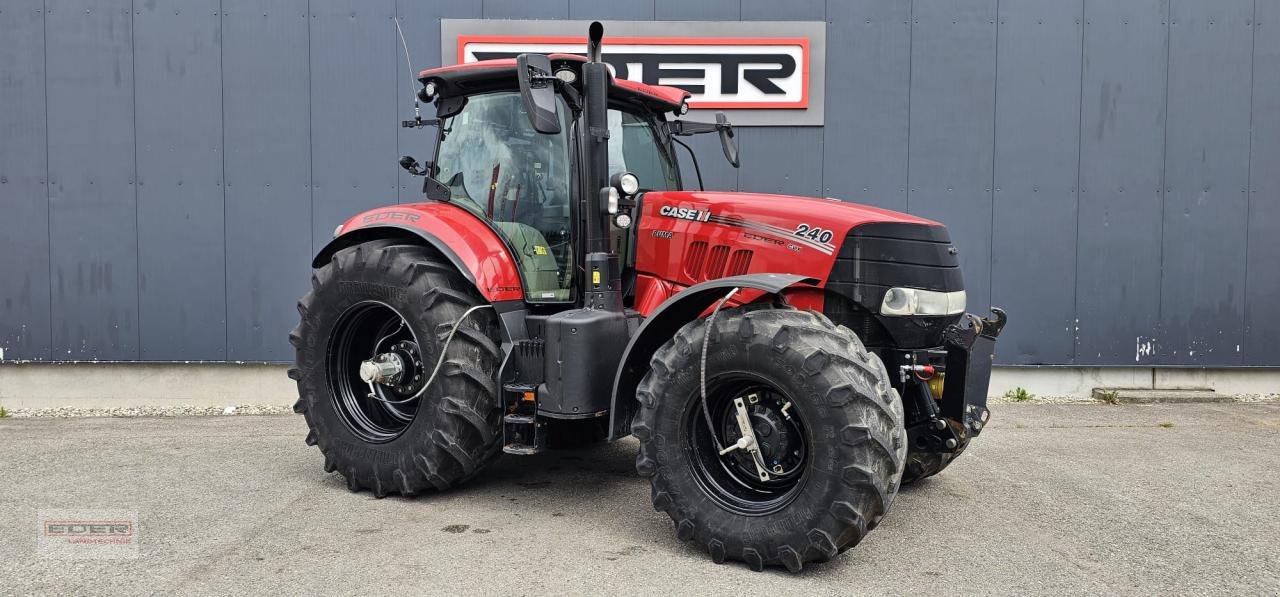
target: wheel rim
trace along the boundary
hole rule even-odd
[[[414,399],[424,384],[423,361],[418,341],[407,321],[395,308],[378,301],[365,301],[348,308],[338,319],[328,346],[328,368],[331,393],[336,409],[350,430],[366,442],[381,443],[390,441],[401,435],[410,425],[417,414],[418,400]],[[359,374],[361,363],[380,354],[395,354],[404,368],[395,383],[374,383],[371,388],[377,398],[370,397],[370,384],[361,379]]]
[[[750,452],[740,449],[721,457],[709,430],[698,396],[694,396],[685,418],[685,448],[692,465],[695,479],[702,490],[724,509],[744,515],[762,516],[782,510],[799,495],[808,477],[810,437],[792,399],[776,386],[754,374],[740,372],[707,379],[707,407],[716,436],[722,446],[732,445],[741,435],[736,419],[735,398],[743,399],[760,447],[761,457],[771,478],[762,482]]]

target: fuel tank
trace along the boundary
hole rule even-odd
[[[885,294],[890,288],[903,287],[948,292],[964,290],[956,251],[943,224],[905,213],[831,199],[735,192],[665,191],[644,193],[640,201],[634,264],[637,272],[635,308],[644,314],[681,289],[706,280],[735,275],[764,272],[801,274],[817,279],[828,291],[806,306],[821,310],[834,321],[852,328],[870,346],[913,348],[938,346],[945,326],[959,319],[960,315],[893,317],[878,315]]]

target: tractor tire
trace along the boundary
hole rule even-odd
[[[369,489],[378,499],[394,493],[409,497],[427,490],[445,490],[472,477],[500,453],[501,416],[495,405],[498,388],[495,373],[500,361],[496,315],[490,307],[477,308],[458,325],[436,377],[426,385],[448,335],[466,311],[487,302],[451,264],[431,248],[383,240],[364,243],[338,251],[329,263],[313,271],[312,288],[297,304],[302,320],[289,337],[296,350],[296,365],[288,374],[297,381],[299,398],[293,410],[304,415],[309,429],[305,442],[318,447],[324,458],[324,471],[341,473],[350,491]],[[358,377],[360,361],[386,351],[397,352],[404,364],[402,386],[376,385],[376,390]]]
[[[641,441],[636,470],[651,480],[652,505],[672,518],[679,538],[702,545],[717,563],[738,559],[758,571],[779,564],[796,573],[809,561],[826,561],[858,543],[885,515],[897,492],[907,451],[901,401],[880,358],[867,350],[853,332],[814,312],[751,306],[719,311],[705,354],[707,406],[704,411],[700,389],[700,371],[707,318],[687,323],[651,358],[651,368],[636,390],[640,408],[631,432]],[[722,422],[718,433],[714,421],[742,412],[733,404],[746,403],[762,455],[759,459],[740,449],[723,459],[712,449],[733,444],[735,423]],[[777,475],[770,481],[750,477],[761,474],[760,465]]]

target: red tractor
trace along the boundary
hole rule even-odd
[[[401,123],[435,130],[433,159],[422,164],[407,155],[400,165],[424,180],[424,202],[371,209],[344,222],[313,262],[312,289],[298,302],[302,321],[292,334],[300,398],[295,407],[311,428],[305,441],[321,450],[326,471],[341,473],[350,489],[409,496],[466,482],[501,454],[528,456],[552,447],[635,436],[640,442],[636,470],[651,481],[653,506],[672,516],[679,539],[696,541],[717,562],[740,559],[754,568],[827,560],[860,541],[885,515],[901,484],[937,474],[987,423],[986,395],[995,341],[1006,319],[999,309],[990,320],[965,313],[965,296],[955,248],[942,224],[911,215],[829,199],[687,189],[675,152],[681,136],[718,133],[727,159],[738,165],[733,129],[720,114],[715,124],[684,121],[689,92],[615,78],[601,56],[602,27],[593,23],[585,54],[530,54],[421,71],[419,99],[436,104],[437,117]]]

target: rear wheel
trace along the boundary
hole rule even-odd
[[[310,429],[306,443],[318,446],[325,459],[325,471],[341,473],[351,490],[369,489],[379,498],[391,493],[412,495],[428,489],[444,489],[470,478],[500,452],[500,413],[494,406],[498,388],[494,374],[500,360],[495,315],[467,280],[435,252],[425,247],[376,240],[339,251],[329,263],[313,272],[312,289],[298,303],[302,321],[289,338],[296,348],[297,365],[289,374],[298,382],[299,398],[294,410],[304,415]],[[443,348],[447,351],[435,377],[431,378]],[[377,382],[366,379],[376,373]]]
[[[878,523],[895,497],[907,449],[901,403],[878,356],[868,352],[852,332],[813,312],[750,307],[719,312],[706,351],[706,406],[702,404],[700,382],[706,319],[689,323],[656,352],[636,394],[642,405],[632,429],[641,442],[637,471],[651,479],[653,505],[673,518],[679,538],[704,545],[715,561],[741,560],[758,570],[768,565],[783,565],[795,572],[806,562],[826,560],[857,543]],[[748,422],[759,446],[757,455],[742,449],[719,453],[741,437],[740,416]]]

